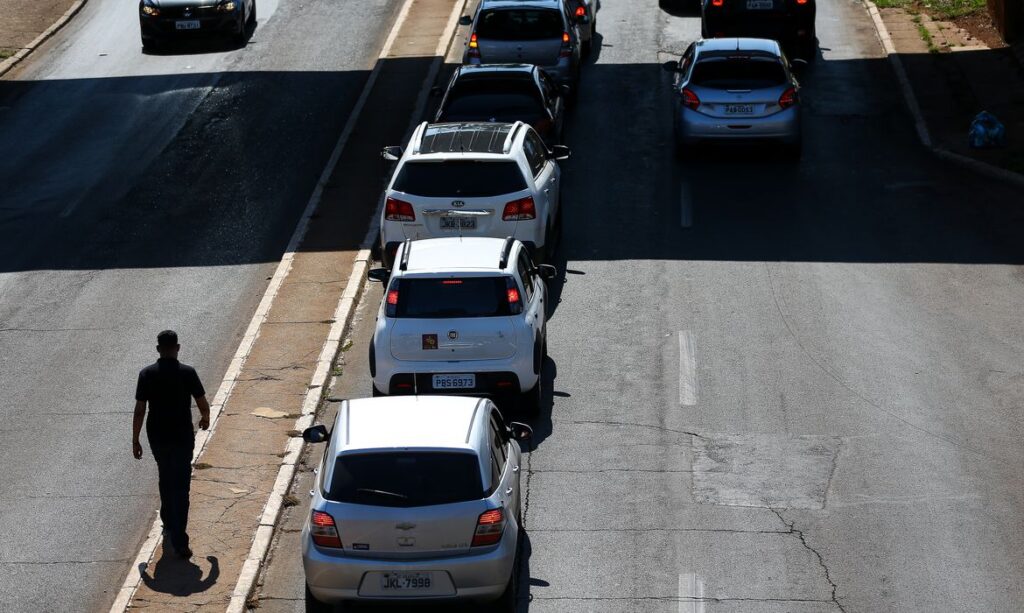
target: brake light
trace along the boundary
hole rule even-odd
[[[389,221],[415,221],[415,213],[411,203],[389,197],[387,197],[385,207],[385,219]]]
[[[514,287],[507,289],[507,298],[510,305],[517,305],[520,301],[520,295],[518,289]]]
[[[790,87],[785,90],[778,100],[778,105],[783,109],[791,107],[797,104],[798,100],[796,89],[794,87]]]
[[[468,44],[468,57],[473,58],[479,59],[481,57],[479,47],[478,40],[478,36],[475,32],[471,34]]]
[[[584,6],[580,5],[576,8],[575,12],[575,16],[578,17],[584,17],[586,14],[586,10]]]
[[[808,0],[796,0],[796,3],[799,5],[804,5],[808,3]]]
[[[494,545],[500,541],[503,531],[505,523],[504,509],[499,508],[484,512],[479,516],[476,528],[472,542],[472,546],[483,546]]]
[[[531,195],[530,196],[509,202],[505,205],[502,216],[503,221],[531,220],[536,218],[535,204]]]
[[[390,290],[387,295],[387,305],[397,305],[399,296],[398,290]]]
[[[572,53],[571,44],[571,40],[570,36],[568,32],[563,32],[562,39],[562,45],[560,51],[560,57],[564,58],[571,57]]]
[[[711,5],[715,7],[720,7],[724,6],[724,0],[711,0]]]
[[[570,36],[568,32],[563,32],[562,39],[563,46],[569,43],[570,43]]]
[[[464,282],[460,279],[449,279],[447,280],[443,280],[442,283],[444,285],[460,285]]]
[[[682,103],[684,106],[693,110],[697,110],[700,105],[700,101],[696,94],[688,88],[685,88],[681,90],[680,94],[682,98]]]
[[[509,314],[514,315],[519,314],[523,311],[523,306],[521,300],[521,296],[519,292],[518,287],[512,276],[505,277],[506,287],[506,297],[509,308]]]
[[[322,547],[337,548],[341,548],[342,544],[333,517],[327,513],[319,511],[313,511],[311,516],[310,525],[310,534],[315,544]]]
[[[398,283],[396,281],[391,284],[391,289],[387,292],[385,300],[385,315],[388,317],[397,317],[397,306],[399,299]]]

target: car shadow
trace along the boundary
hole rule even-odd
[[[700,0],[659,0],[659,8],[674,17],[700,17]]]

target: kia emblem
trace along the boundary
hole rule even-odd
[[[456,208],[461,208],[465,206],[465,202],[460,200],[454,200],[456,201],[452,201],[451,205]]]

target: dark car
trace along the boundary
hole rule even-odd
[[[703,38],[737,37],[764,38],[777,40],[791,56],[813,61],[816,49],[816,34],[815,27],[816,7],[815,0],[701,0],[702,24]]]
[[[597,13],[600,8],[600,0],[569,0],[569,4],[580,30],[582,46],[582,54],[585,56],[589,55],[592,47],[594,35],[596,34],[596,25]]]
[[[531,64],[465,65],[457,68],[448,86],[434,120],[435,123],[487,122],[510,123],[522,121],[532,126],[549,146],[560,143],[563,135],[565,101],[563,95],[565,86],[559,86],[540,68]]]
[[[244,45],[256,21],[256,0],[140,0],[139,12],[142,46],[147,51],[153,50],[170,39],[216,34],[228,34],[237,45]]]

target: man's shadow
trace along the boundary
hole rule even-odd
[[[206,560],[210,562],[210,569],[206,579],[202,578],[202,569],[190,560],[184,560],[165,551],[161,558],[157,561],[152,576],[148,572],[148,564],[144,563],[139,565],[140,574],[143,582],[147,587],[156,592],[170,594],[176,596],[187,596],[192,594],[206,591],[215,584],[219,577],[219,562],[217,556],[207,556]]]

